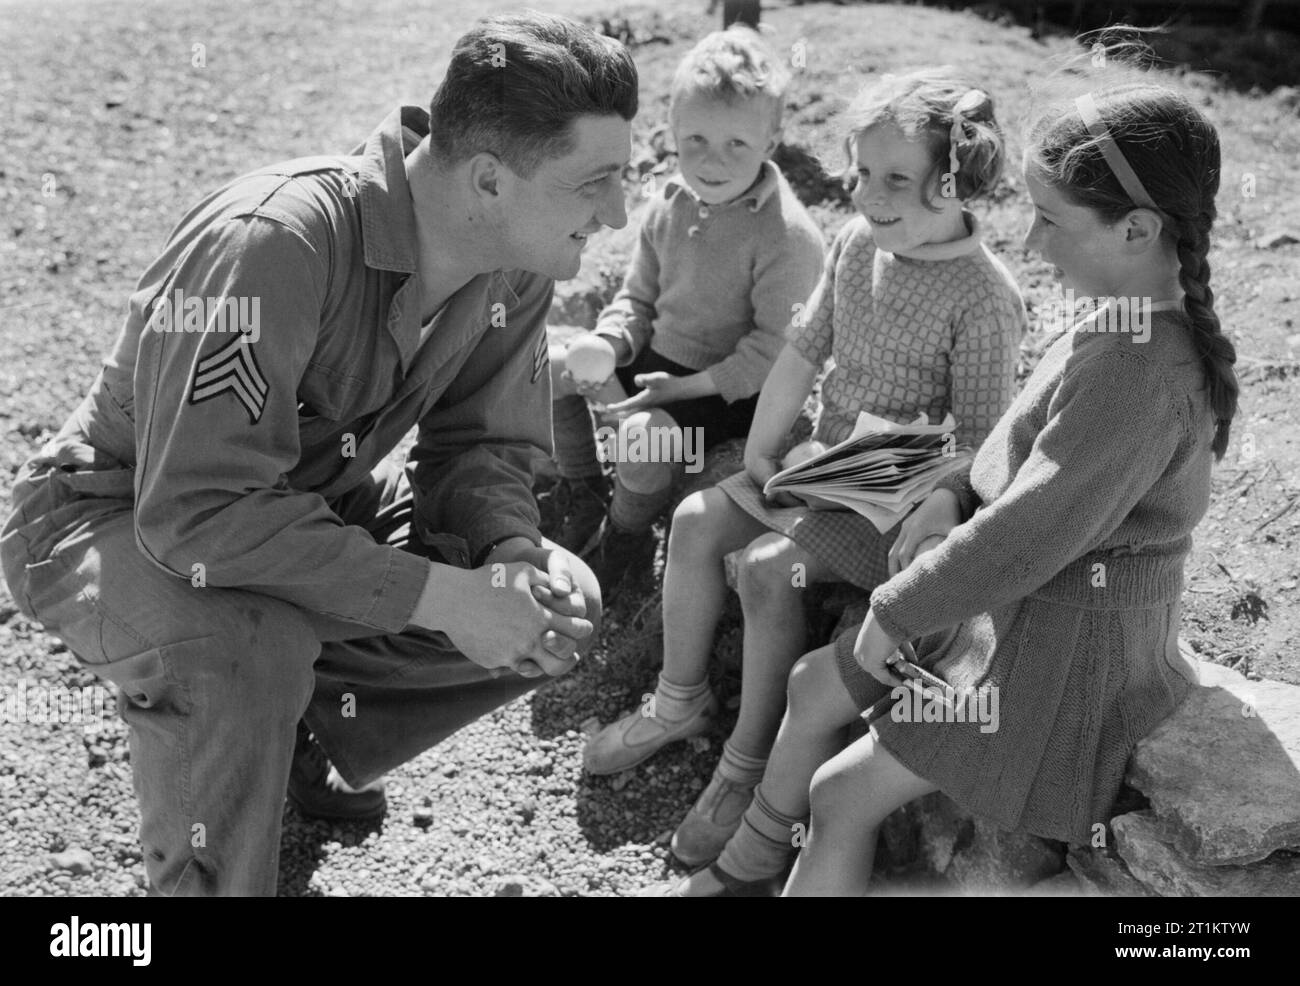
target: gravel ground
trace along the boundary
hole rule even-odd
[[[21,24],[0,64],[0,86],[14,123],[0,143],[0,492],[6,493],[19,464],[53,433],[83,394],[116,330],[127,293],[177,218],[205,191],[252,167],[292,156],[352,147],[398,99],[424,103],[442,72],[449,45],[474,16],[510,3],[342,2],[324,10],[307,0],[246,4],[45,4],[0,2],[0,22]],[[710,773],[729,723],[624,775],[592,780],[579,772],[583,729],[631,708],[652,685],[661,645],[652,571],[609,612],[602,645],[576,673],[489,716],[389,776],[389,816],[376,827],[311,824],[286,808],[280,889],[284,895],[439,894],[467,895],[626,894],[669,873],[666,838]],[[1190,84],[1224,130],[1225,179],[1215,276],[1223,313],[1243,355],[1244,411],[1234,435],[1251,437],[1252,456],[1239,443],[1217,474],[1215,500],[1188,567],[1185,630],[1204,658],[1300,684],[1296,543],[1300,530],[1300,478],[1296,476],[1297,246],[1259,247],[1258,236],[1300,227],[1300,201],[1293,167],[1300,149],[1294,112],[1287,100],[1190,75]],[[91,732],[73,724],[0,721],[0,894],[141,894],[143,879],[124,725],[110,716]],[[871,71],[943,59],[968,69],[1005,99],[1001,115],[1013,129],[1028,74],[1062,44],[968,16],[920,7],[806,5],[765,11],[780,46],[806,42],[806,72],[792,96],[787,138],[833,160],[835,114]],[[630,7],[574,0],[534,5],[577,15],[627,16],[643,81],[643,110],[634,127],[638,151],[665,116],[666,79],[690,40],[715,26],[702,0]],[[21,617],[0,587],[0,687],[93,688],[95,681],[56,640]],[[1049,296],[1047,270],[1018,250],[1026,203],[1014,178],[982,213],[992,247],[1003,252],[1034,307]],[[812,211],[829,232],[844,222],[843,203],[828,200]],[[738,641],[734,617],[725,623],[718,654],[734,663]],[[717,677],[725,697],[734,697],[736,682],[725,661]],[[1033,335],[1025,343],[1026,372],[1038,353]],[[1252,197],[1237,191],[1247,173],[1258,185]]]

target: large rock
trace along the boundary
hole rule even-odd
[[[1151,810],[1120,815],[1112,821],[1118,851],[1133,876],[1161,896],[1175,897],[1264,896],[1300,896],[1300,855],[1285,851],[1276,853],[1263,861],[1244,866],[1213,866],[1194,862],[1170,843],[1179,835],[1176,826],[1159,818]]]
[[[1094,848],[1073,846],[1069,849],[1066,859],[1067,864],[1086,896],[1123,897],[1151,897],[1157,895],[1134,877],[1113,847]]]
[[[1023,891],[1065,869],[1065,844],[1025,834],[1006,831],[982,819],[971,816],[942,794],[934,793],[909,804],[885,821],[885,834],[891,865],[906,864],[905,856],[914,848],[917,857],[913,863],[967,893],[982,894]],[[915,833],[915,844],[911,843],[908,829]]]
[[[1028,888],[1024,895],[1032,897],[1071,897],[1090,896],[1072,872],[1067,870],[1041,881]]]
[[[1173,846],[1197,863],[1210,865],[1245,864],[1263,859],[1280,848],[1300,847],[1300,687],[1274,681],[1250,681],[1229,669],[1203,662],[1198,667],[1202,687],[1193,690],[1184,704],[1138,745],[1129,767],[1128,782],[1146,794],[1157,815],[1169,825]]]

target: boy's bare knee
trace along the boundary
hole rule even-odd
[[[655,493],[672,484],[672,469],[669,464],[661,462],[621,462],[617,467],[617,474],[623,485],[633,492],[645,494]]]

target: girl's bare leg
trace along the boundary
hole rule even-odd
[[[911,801],[937,789],[935,785],[906,769],[870,733],[817,768],[811,783],[811,821],[808,838],[785,889],[785,896],[860,896],[866,893],[872,869],[879,826],[890,813]]]
[[[834,646],[829,645],[806,655],[797,662],[789,676],[787,706],[759,788],[768,804],[783,815],[802,820],[809,810],[809,786],[817,769],[843,746],[845,729],[861,712],[843,684],[836,663]],[[678,883],[675,893],[685,896],[713,895],[723,888],[706,868]],[[747,836],[743,826],[728,846]],[[792,832],[783,836],[794,844]]]
[[[807,585],[833,577],[831,570],[786,536],[769,532],[751,542],[744,552],[739,572],[739,590],[744,614],[743,677],[742,701],[738,721],[730,737],[733,747],[750,757],[765,758],[771,749],[786,706],[787,686],[793,666],[806,649],[806,635],[803,600]]]
[[[676,684],[690,686],[704,681],[727,590],[723,558],[746,545],[767,528],[736,505],[726,493],[714,488],[692,494],[678,506],[672,522],[663,588],[664,676]]]

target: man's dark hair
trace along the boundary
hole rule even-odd
[[[530,178],[543,161],[570,153],[575,145],[571,122],[580,115],[617,115],[630,122],[638,107],[638,75],[628,50],[620,43],[566,18],[532,12],[494,16],[480,21],[456,43],[446,75],[430,104],[431,145],[435,155],[446,164],[457,164],[479,152],[493,152],[521,177]]]

